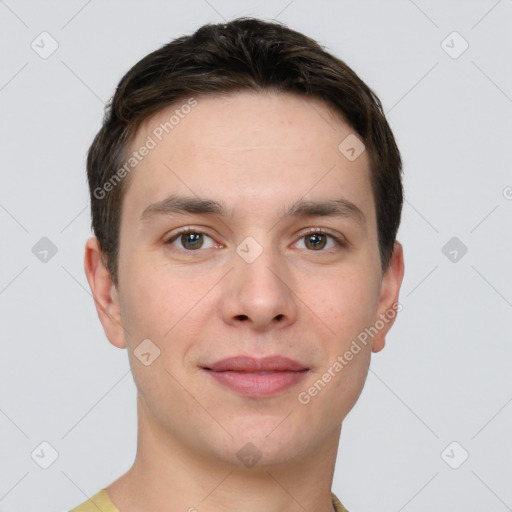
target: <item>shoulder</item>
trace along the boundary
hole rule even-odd
[[[98,512],[99,509],[103,512],[119,512],[108,496],[106,489],[102,489],[97,493],[89,499],[68,512]]]
[[[334,507],[335,512],[348,512],[347,510],[333,493],[331,493],[332,502]]]
[[[99,508],[103,512],[119,512],[119,511],[112,502],[107,494],[106,489],[102,489],[89,499],[68,512],[97,512]],[[336,512],[348,512],[335,495],[331,493],[332,501],[335,511]]]

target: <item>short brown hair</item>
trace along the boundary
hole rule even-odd
[[[400,155],[391,130],[385,118],[380,100],[375,94],[345,63],[324,50],[316,41],[277,22],[266,22],[253,18],[239,18],[227,23],[204,25],[191,35],[179,37],[143,58],[126,73],[106,107],[103,123],[88,152],[87,170],[91,200],[92,228],[99,241],[105,263],[116,286],[118,285],[118,258],[122,200],[129,180],[124,177],[116,186],[102,187],[116,176],[125,159],[131,141],[141,123],[160,110],[192,96],[222,94],[241,90],[289,92],[323,100],[352,127],[363,141],[370,158],[371,182],[376,208],[379,247],[382,271],[388,267],[400,221],[403,199],[401,175],[402,167]]]

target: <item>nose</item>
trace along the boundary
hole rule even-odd
[[[284,264],[271,248],[266,248],[255,261],[248,263],[236,254],[234,256],[234,268],[229,274],[224,283],[221,306],[223,321],[227,324],[234,326],[246,325],[255,331],[262,332],[274,329],[281,329],[294,323],[297,318],[297,298],[293,292],[293,284]]]

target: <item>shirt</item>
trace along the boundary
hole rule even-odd
[[[118,508],[113,504],[108,495],[106,489],[102,489],[88,500],[77,507],[72,509],[70,512],[119,512]],[[332,492],[331,495],[333,506],[336,512],[348,512]]]

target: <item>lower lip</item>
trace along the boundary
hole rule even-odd
[[[258,397],[266,397],[283,391],[299,383],[305,376],[308,371],[289,371],[275,372],[267,374],[231,371],[217,372],[210,370],[204,370],[220,383],[245,396]]]

